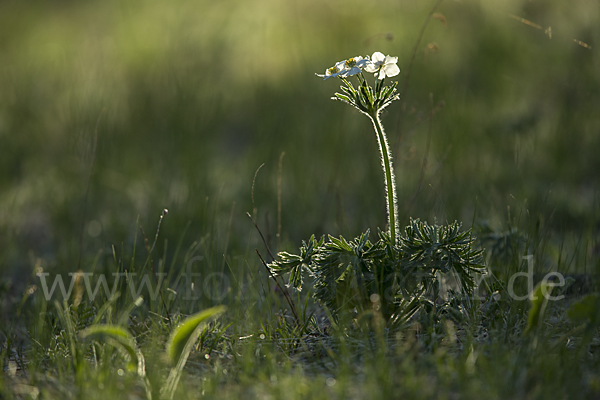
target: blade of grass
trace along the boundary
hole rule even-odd
[[[222,313],[226,310],[226,306],[217,306],[197,313],[187,318],[180,326],[173,330],[167,346],[167,355],[172,363],[176,365],[170,371],[166,384],[162,389],[161,392],[163,398],[173,399],[174,395],[184,367],[189,355],[207,320],[216,316]]]

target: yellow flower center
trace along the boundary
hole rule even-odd
[[[351,58],[345,61],[345,63],[346,67],[350,68],[354,67],[357,63],[356,59],[355,58]]]
[[[335,66],[331,67],[327,70],[328,75],[332,75],[339,72],[339,69]]]

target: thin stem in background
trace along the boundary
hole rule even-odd
[[[276,284],[279,289],[283,294],[290,307],[297,325],[300,326],[300,320],[297,313],[293,300],[286,287],[281,285],[264,260],[259,251],[256,248],[255,251],[270,276],[276,283]]]
[[[413,49],[409,64],[406,70],[404,82],[401,90],[399,94],[401,100],[404,102],[404,98],[407,93],[410,75],[416,56],[418,49],[424,34],[426,28],[428,24],[434,15],[437,9],[443,0],[437,0],[422,25],[416,42]],[[396,152],[398,155],[401,140],[402,136],[402,125],[404,113],[402,110],[399,114],[397,128],[397,139],[398,143]]]
[[[273,274],[268,266],[256,248],[255,250],[262,263],[265,267],[270,277],[274,280],[276,284],[283,294],[290,307],[295,319],[297,324],[300,325],[300,320],[297,313],[296,309],[295,304],[290,294],[285,285],[282,286],[277,279],[277,277]],[[275,258],[270,249],[260,229],[248,211],[247,215],[251,220],[259,234],[270,256],[272,261],[275,261]]]
[[[84,231],[86,219],[86,214],[87,204],[90,188],[93,171],[97,149],[97,145],[98,131],[99,124],[105,109],[102,109],[98,118],[96,124],[94,132],[94,140],[92,150],[92,158],[90,164],[85,194],[82,213],[82,218],[80,236],[78,264],[78,270],[81,269],[81,262],[83,250],[83,241]]]
[[[155,247],[158,237],[160,229],[161,223],[164,217],[168,213],[168,209],[164,209],[160,216],[154,242],[151,248],[149,245],[149,243],[142,226],[140,226],[140,230],[144,239],[145,246],[148,253],[149,262],[154,275],[156,283],[158,287],[161,298],[162,304],[166,314],[166,316],[170,326],[173,327],[173,323],[171,319],[168,307],[167,308],[162,289],[162,281],[159,281],[158,276],[156,272],[151,254]]]
[[[283,159],[285,155],[285,151],[283,151],[280,156],[279,161],[277,183],[277,251],[279,251],[281,247],[280,246],[282,225],[281,222],[281,216],[282,204],[281,200],[282,190],[282,171]]]
[[[252,207],[252,212],[255,217],[256,217],[257,210],[255,205],[254,196],[254,192],[255,182],[259,171],[265,164],[266,163],[262,163],[257,169],[255,172],[254,177],[252,183],[251,193]]]
[[[427,135],[427,139],[425,151],[424,153],[422,166],[421,170],[418,184],[417,189],[415,193],[410,201],[410,206],[411,208],[419,194],[421,190],[425,176],[425,172],[427,168],[428,164],[428,157],[430,146],[434,110],[433,101],[433,95],[434,94],[430,93],[430,109],[428,118],[429,120]]]

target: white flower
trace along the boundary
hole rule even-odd
[[[325,80],[333,77],[339,76],[345,78],[360,73],[362,69],[366,67],[369,62],[369,57],[365,58],[361,56],[357,56],[341,61],[337,62],[333,67],[328,68],[324,74],[315,74]]]
[[[363,68],[367,66],[369,62],[369,58],[364,58],[360,56],[355,56],[357,57],[350,58],[344,62],[345,69],[339,74],[343,77],[348,77],[357,74],[361,72]]]
[[[381,52],[374,52],[372,58],[372,59],[365,67],[365,71],[370,73],[374,73],[377,77],[380,81],[386,77],[392,77],[397,75],[401,72],[399,68],[396,64],[398,59],[397,57],[384,56]]]
[[[346,60],[338,62],[335,65],[327,69],[323,75],[319,74],[315,74],[318,76],[325,79],[326,80],[330,78],[335,77],[339,75],[346,70],[345,66]]]

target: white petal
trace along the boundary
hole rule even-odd
[[[381,62],[385,60],[385,56],[380,52],[374,52],[372,56],[372,60],[376,62]]]
[[[385,73],[388,77],[392,77],[397,75],[401,72],[400,71],[399,67],[395,64],[387,64],[382,68]]]
[[[386,75],[385,71],[383,68],[379,71],[377,79],[380,80],[384,79]]]
[[[372,62],[368,62],[365,66],[364,68],[366,72],[371,73],[375,73],[378,69],[378,67],[374,64]]]
[[[398,60],[398,57],[392,57],[388,55],[388,56],[385,57],[385,61],[384,62],[385,64],[389,64],[391,63],[396,64]]]
[[[340,76],[345,77],[347,77],[352,76],[361,72],[360,68],[359,68],[355,66],[340,73]]]
[[[370,63],[371,62],[367,59],[361,59],[361,60],[357,62],[356,66],[360,68],[366,68]]]

